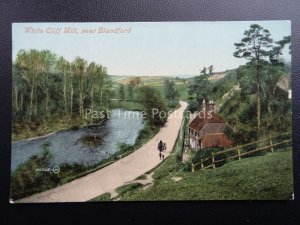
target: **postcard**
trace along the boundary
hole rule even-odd
[[[10,203],[113,201],[218,200],[290,200],[294,198],[293,184],[291,84],[291,21],[275,20],[271,21],[166,22],[36,23],[12,23],[12,135]]]

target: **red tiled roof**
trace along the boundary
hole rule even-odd
[[[189,124],[189,128],[191,128],[199,132],[204,126],[205,124],[210,123],[224,123],[224,120],[216,114],[213,112],[211,112],[211,115],[206,112],[204,117],[204,114],[198,114],[194,120]]]
[[[233,129],[226,123],[206,123],[203,127],[199,132],[199,140],[201,140],[207,134],[221,133],[225,133],[226,131],[226,129]]]
[[[204,148],[211,147],[227,147],[232,146],[233,143],[232,142],[224,133],[215,133],[213,134],[206,134],[202,141],[202,145]]]

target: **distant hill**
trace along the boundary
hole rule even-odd
[[[162,82],[166,79],[173,79],[175,78],[164,76],[123,76],[122,75],[123,79],[115,79],[116,83],[121,84],[125,84],[125,85],[129,83],[130,79],[134,77],[140,77],[141,81],[141,83],[146,84],[152,83],[150,84],[159,83],[164,83]]]
[[[125,76],[117,75],[109,75],[110,78],[114,81],[123,80],[121,79],[126,79],[130,76],[123,75]]]
[[[194,75],[184,75],[164,76],[141,76],[135,75],[137,76],[125,75],[110,75],[110,76],[114,82],[115,81],[118,84],[122,84],[127,85],[132,77],[140,77],[141,81],[141,83],[147,85],[147,84],[152,85],[156,85],[163,84],[164,80],[167,79],[171,79],[176,81],[183,80],[190,81],[196,76]],[[231,70],[230,71],[228,70],[229,71],[215,72],[211,77],[210,75],[209,80],[213,81],[217,81],[223,79]]]

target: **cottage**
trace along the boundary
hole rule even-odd
[[[226,129],[232,130],[231,126],[227,123],[220,117],[214,112],[214,104],[211,100],[208,104],[203,99],[201,110],[194,119],[190,122],[188,127],[189,139],[189,144],[192,149],[197,150],[204,148],[211,147],[227,147],[232,146],[232,141],[225,133]]]

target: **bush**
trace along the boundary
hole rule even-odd
[[[28,160],[24,163],[18,166],[16,170],[12,173],[11,180],[11,199],[17,199],[25,197],[37,192],[57,186],[60,181],[60,179],[57,174],[55,174],[52,170],[46,171],[40,171],[38,170],[49,168],[50,160],[52,156],[51,156],[49,148],[51,144],[46,142],[41,146],[43,148],[43,152],[41,156],[34,155]]]

